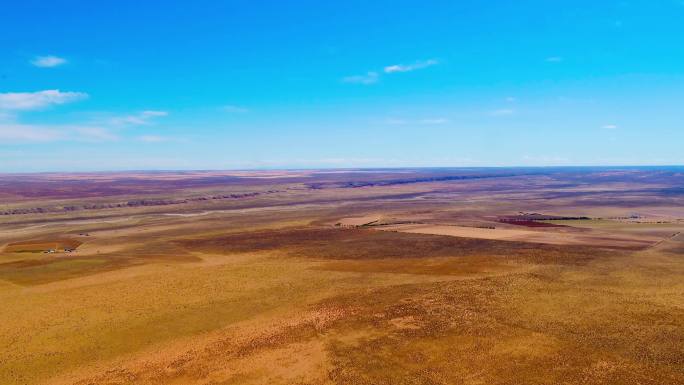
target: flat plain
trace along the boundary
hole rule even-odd
[[[153,172],[0,175],[0,384],[634,384],[683,384],[684,376],[684,168],[644,168],[432,169]]]

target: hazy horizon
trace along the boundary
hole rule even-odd
[[[615,171],[620,170],[651,170],[684,171],[684,165],[569,165],[555,166],[550,166],[423,166],[413,167],[409,166],[399,167],[323,167],[317,168],[313,167],[291,168],[253,168],[199,169],[130,169],[76,170],[66,171],[62,170],[44,171],[20,171],[8,172],[0,171],[0,175],[62,174],[96,174],[157,173],[220,173],[261,172],[265,173],[272,172],[295,172],[299,171],[314,172],[319,171],[323,173],[330,172],[364,172],[420,171],[442,171],[446,172],[459,171],[504,170],[537,170],[544,172],[556,170],[561,171],[576,170],[580,171],[603,170]]]

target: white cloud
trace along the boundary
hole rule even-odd
[[[89,97],[86,93],[76,92],[64,92],[57,90],[45,90],[36,92],[0,93],[0,143],[7,142],[27,143],[64,141],[98,142],[120,140],[119,131],[131,127],[152,124],[154,119],[167,116],[169,112],[157,110],[144,110],[135,114],[125,116],[105,118],[82,123],[64,124],[27,124],[19,121],[22,112],[40,109],[50,106],[64,104]],[[155,141],[151,136],[142,140]]]
[[[607,124],[602,126],[603,129],[617,129],[618,127],[617,125],[613,124]]]
[[[546,62],[555,63],[562,62],[564,59],[561,57],[557,56],[553,56],[545,59]]]
[[[407,120],[395,118],[390,118],[385,120],[385,124],[390,125],[404,125],[410,122],[407,121]]]
[[[164,111],[152,110],[146,110],[136,114],[114,117],[109,120],[109,124],[116,126],[133,126],[148,125],[152,124],[155,118],[167,116],[168,112]]]
[[[377,72],[369,72],[365,75],[359,75],[349,76],[342,79],[342,81],[346,83],[361,84],[367,85],[376,83],[379,79],[379,76]]]
[[[64,128],[66,128],[67,132],[72,131],[71,139],[86,141],[93,141],[97,142],[106,141],[114,141],[119,139],[119,137],[108,129],[104,127],[92,126],[68,126]]]
[[[449,120],[445,118],[437,117],[439,118],[427,118],[414,120],[410,120],[398,118],[390,118],[385,120],[384,123],[388,125],[437,125],[444,124],[449,122]]]
[[[163,111],[147,110],[134,115],[106,120],[67,124],[25,124],[18,121],[18,117],[12,114],[0,115],[0,142],[34,143],[64,141],[89,142],[96,142],[115,141],[120,139],[119,131],[130,126],[150,124],[149,120],[157,117],[166,116],[167,112]]]
[[[144,135],[137,137],[137,140],[142,142],[151,143],[155,143],[164,142],[169,140],[169,138],[155,135]]]
[[[168,112],[166,111],[150,110],[144,110],[146,111],[142,111],[141,115],[147,117],[154,117],[167,116],[168,114]]]
[[[0,123],[0,140],[12,142],[46,142],[62,139],[62,133],[57,130],[34,126],[18,124],[4,124]]]
[[[0,140],[11,142],[50,142],[66,140],[92,142],[97,142],[117,140],[117,136],[104,127],[84,125],[41,125],[14,123],[0,123]]]
[[[0,110],[0,123],[4,121],[6,121],[14,119],[14,114],[13,114],[9,112]]]
[[[221,106],[221,110],[232,113],[245,113],[249,112],[249,109],[241,106],[235,105],[226,105],[222,107]]]
[[[514,97],[508,96],[510,97],[506,97],[505,100],[507,102],[512,103],[517,101],[518,100]]]
[[[35,58],[31,61],[31,64],[37,67],[46,68],[50,68],[59,66],[67,63],[67,60],[63,58],[51,55],[46,56],[39,56]]]
[[[107,127],[96,125],[86,125],[76,124],[72,125],[38,124],[25,124],[18,121],[18,115],[23,111],[36,110],[50,106],[64,104],[89,97],[86,93],[76,92],[62,92],[58,90],[45,90],[36,92],[0,93],[0,140],[10,142],[47,142],[64,140],[87,141],[101,141],[114,140],[118,137],[109,131]]]
[[[433,59],[429,59],[431,60],[419,61],[413,64],[407,65],[400,64],[387,66],[384,68],[384,72],[389,74],[390,73],[408,72],[416,70],[425,68],[439,64],[437,60]]]
[[[515,110],[513,109],[498,109],[490,112],[490,115],[497,116],[503,116],[515,114]]]
[[[444,118],[431,118],[427,119],[423,119],[419,121],[421,124],[430,125],[435,125],[444,124],[448,122],[448,119]]]
[[[63,92],[59,90],[45,90],[34,92],[20,92],[0,93],[0,110],[32,110],[44,108],[53,105],[57,105],[69,103],[87,98],[88,94],[80,92]]]
[[[420,61],[407,65],[399,64],[387,66],[383,68],[383,73],[388,74],[406,72],[414,71],[416,70],[425,68],[439,64],[438,60],[432,59],[428,60]],[[363,75],[355,75],[346,77],[342,79],[343,82],[348,83],[369,85],[377,83],[380,79],[380,74],[375,71],[370,71]]]

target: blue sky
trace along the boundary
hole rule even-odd
[[[684,163],[684,0],[624,1],[348,1],[344,2],[298,1],[134,1],[25,1],[3,4],[0,23],[0,172],[101,170],[449,166],[651,165]]]

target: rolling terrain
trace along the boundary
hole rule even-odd
[[[684,384],[684,168],[653,168],[410,169],[189,172],[0,175],[0,384],[621,384]]]

